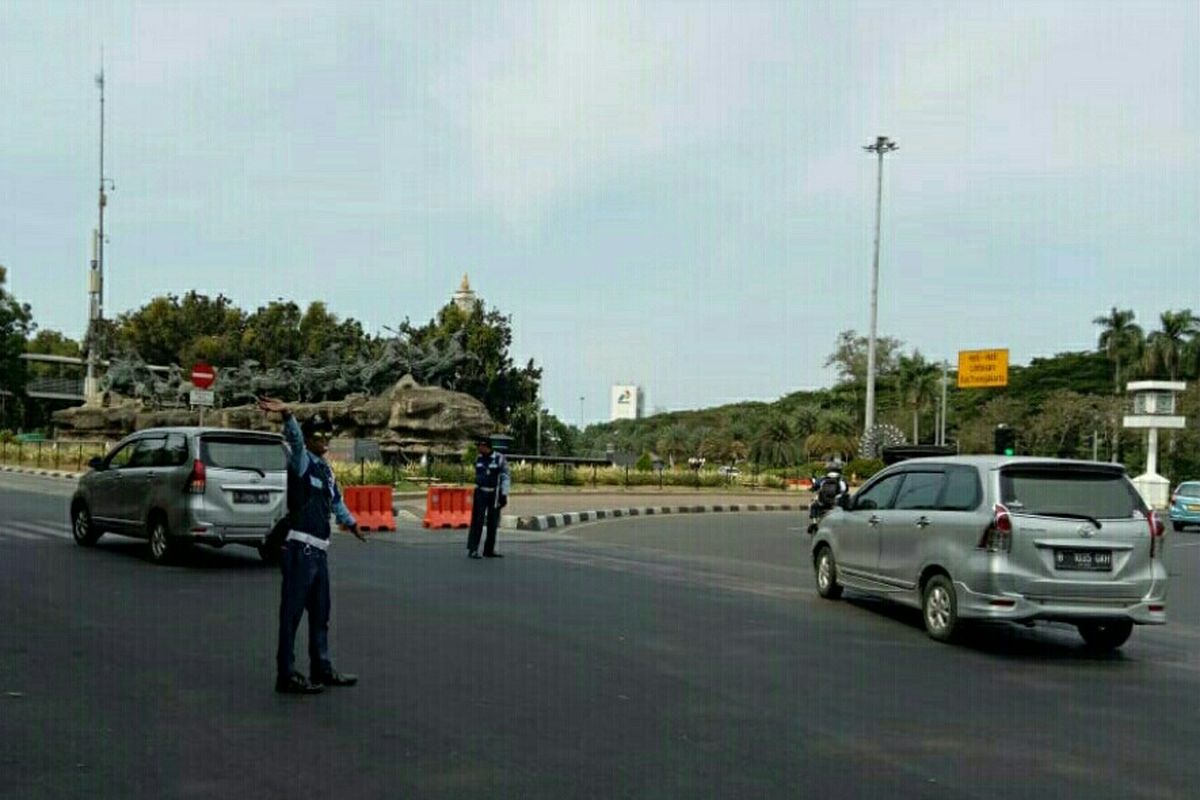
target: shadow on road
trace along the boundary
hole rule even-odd
[[[202,545],[189,547],[169,567],[203,570],[211,569],[232,570],[268,570],[278,568],[262,561],[255,550],[245,547],[234,545],[219,549]],[[93,548],[93,552],[110,554],[143,561],[148,569],[159,568],[148,560],[148,542],[106,534]]]
[[[1129,661],[1121,650],[1111,651],[1092,650],[1085,645],[1073,626],[1061,623],[1042,623],[1032,627],[1002,622],[998,623],[967,623],[950,647],[958,647],[1001,658],[1042,662],[1058,660],[1065,663],[1098,662],[1125,663]],[[919,610],[876,598],[846,595],[846,603],[924,633],[922,614]],[[931,639],[927,642],[932,647],[945,647]]]

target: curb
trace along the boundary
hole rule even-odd
[[[82,477],[83,473],[66,472],[44,469],[0,465],[0,472],[31,475],[63,479],[76,480]]]
[[[802,510],[803,506],[788,504],[731,504],[706,506],[700,505],[651,507],[568,512],[545,515],[516,517],[503,517],[501,527],[520,530],[543,531],[559,528],[582,522],[629,517],[680,514],[736,512],[791,511]]]

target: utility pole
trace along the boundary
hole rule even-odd
[[[948,372],[948,363],[943,360],[942,381],[941,411],[938,444],[945,447],[946,441],[946,421],[948,405],[947,400]]]
[[[541,453],[542,439],[542,406],[540,400],[540,388],[535,400],[537,405],[536,426],[536,448],[535,455],[540,457]]]
[[[102,52],[100,73],[95,78],[100,97],[99,176],[98,207],[98,228],[93,231],[92,256],[88,285],[89,307],[87,367],[84,389],[85,404],[96,404],[99,400],[99,387],[97,375],[99,325],[104,318],[103,286],[104,266],[104,214],[107,201],[106,189],[110,184],[104,172],[105,82]]]
[[[868,347],[867,384],[865,418],[865,431],[870,431],[875,425],[875,393],[879,265],[881,226],[881,207],[882,181],[884,154],[897,150],[899,146],[885,136],[878,136],[875,143],[862,147],[866,151],[875,153],[878,158],[876,215],[873,264],[871,290],[871,305]]]

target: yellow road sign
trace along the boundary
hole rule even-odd
[[[992,349],[990,350],[977,350],[959,351],[957,384],[958,388],[972,388],[1005,387],[1008,382],[1008,361],[1009,351],[1005,349]]]

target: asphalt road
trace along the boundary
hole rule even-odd
[[[0,488],[0,796],[19,798],[397,797],[876,798],[1186,798],[1200,785],[1200,598],[1200,535],[1171,536],[1170,626],[1141,629],[1118,655],[1093,656],[1071,628],[992,628],[973,631],[960,646],[938,645],[924,636],[918,614],[862,598],[832,603],[816,598],[797,514],[709,515],[604,521],[544,534],[501,532],[502,561],[467,561],[461,532],[400,531],[363,544],[341,535],[331,552],[334,589],[333,653],[339,669],[361,673],[360,686],[299,699],[271,692],[279,574],[249,550],[200,551],[184,566],[159,568],[146,562],[140,542],[107,536],[93,549],[78,548],[68,537],[66,484],[3,475]]]

